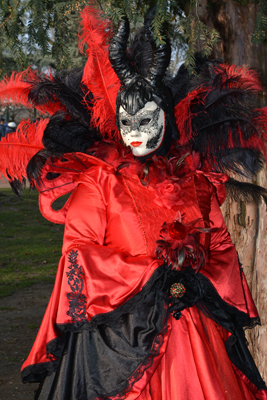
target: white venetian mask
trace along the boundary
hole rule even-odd
[[[155,151],[161,144],[163,139],[165,128],[165,112],[153,101],[145,103],[147,104],[133,116],[129,115],[120,105],[119,112],[119,121],[120,131],[123,141],[126,146],[131,146],[132,152],[135,156],[145,156]]]

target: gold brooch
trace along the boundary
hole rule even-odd
[[[175,283],[171,285],[170,289],[170,293],[172,297],[180,298],[185,294],[186,290],[185,286],[181,283]]]

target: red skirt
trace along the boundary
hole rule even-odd
[[[145,373],[142,379],[133,386],[132,391],[127,395],[126,400],[216,400],[252,400],[258,399],[263,400],[267,399],[267,390],[258,390],[231,362],[225,348],[225,343],[230,334],[224,329],[205,316],[195,307],[195,306],[182,311],[182,317],[177,321],[171,317],[169,322],[172,326],[166,347],[166,352],[163,344],[162,352],[154,363],[158,364],[153,372],[153,367]]]

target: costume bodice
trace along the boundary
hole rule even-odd
[[[97,235],[93,237],[91,233],[88,233],[88,240],[125,252],[132,256],[137,256],[141,255],[155,257],[156,241],[160,239],[160,231],[164,223],[170,223],[180,215],[185,223],[197,220],[200,227],[208,226],[211,196],[214,189],[207,179],[201,174],[192,174],[182,181],[181,184],[167,180],[157,185],[144,186],[137,176],[120,173],[116,174],[113,170],[103,168],[95,165],[75,178],[75,183],[81,186],[71,200],[72,217],[67,217],[67,223],[75,224],[77,218],[77,233],[84,230],[81,225],[80,208],[85,196],[89,212],[82,216],[82,224],[94,226],[94,217],[91,212],[94,208],[94,216],[101,212],[101,223],[97,224]],[[65,249],[69,247],[69,238],[65,234]],[[205,245],[205,235],[202,235],[201,242]],[[74,242],[72,236],[70,242]]]

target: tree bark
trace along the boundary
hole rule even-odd
[[[222,209],[229,232],[237,250],[256,305],[258,309],[262,325],[246,332],[252,354],[264,380],[267,381],[267,271],[266,263],[267,249],[267,212],[265,205],[246,204],[241,201],[237,203],[227,199]],[[267,46],[262,44],[255,44],[251,41],[259,5],[253,4],[241,4],[233,0],[218,1],[214,0],[205,0],[200,2],[194,11],[201,20],[218,31],[221,38],[213,53],[213,58],[223,58],[227,63],[240,65],[257,70],[264,88],[261,100],[261,106],[266,106],[267,70]],[[257,176],[257,183],[267,188],[266,169]]]
[[[208,25],[216,29],[219,33],[221,38],[213,52],[214,57],[222,58],[228,63],[244,66],[258,70],[261,75],[263,83],[266,84],[267,80],[267,57],[267,49],[266,45],[253,43],[251,39],[253,34],[256,18],[259,8],[259,4],[249,4],[243,5],[234,0],[219,1],[215,0],[203,0],[196,9],[200,19]]]

